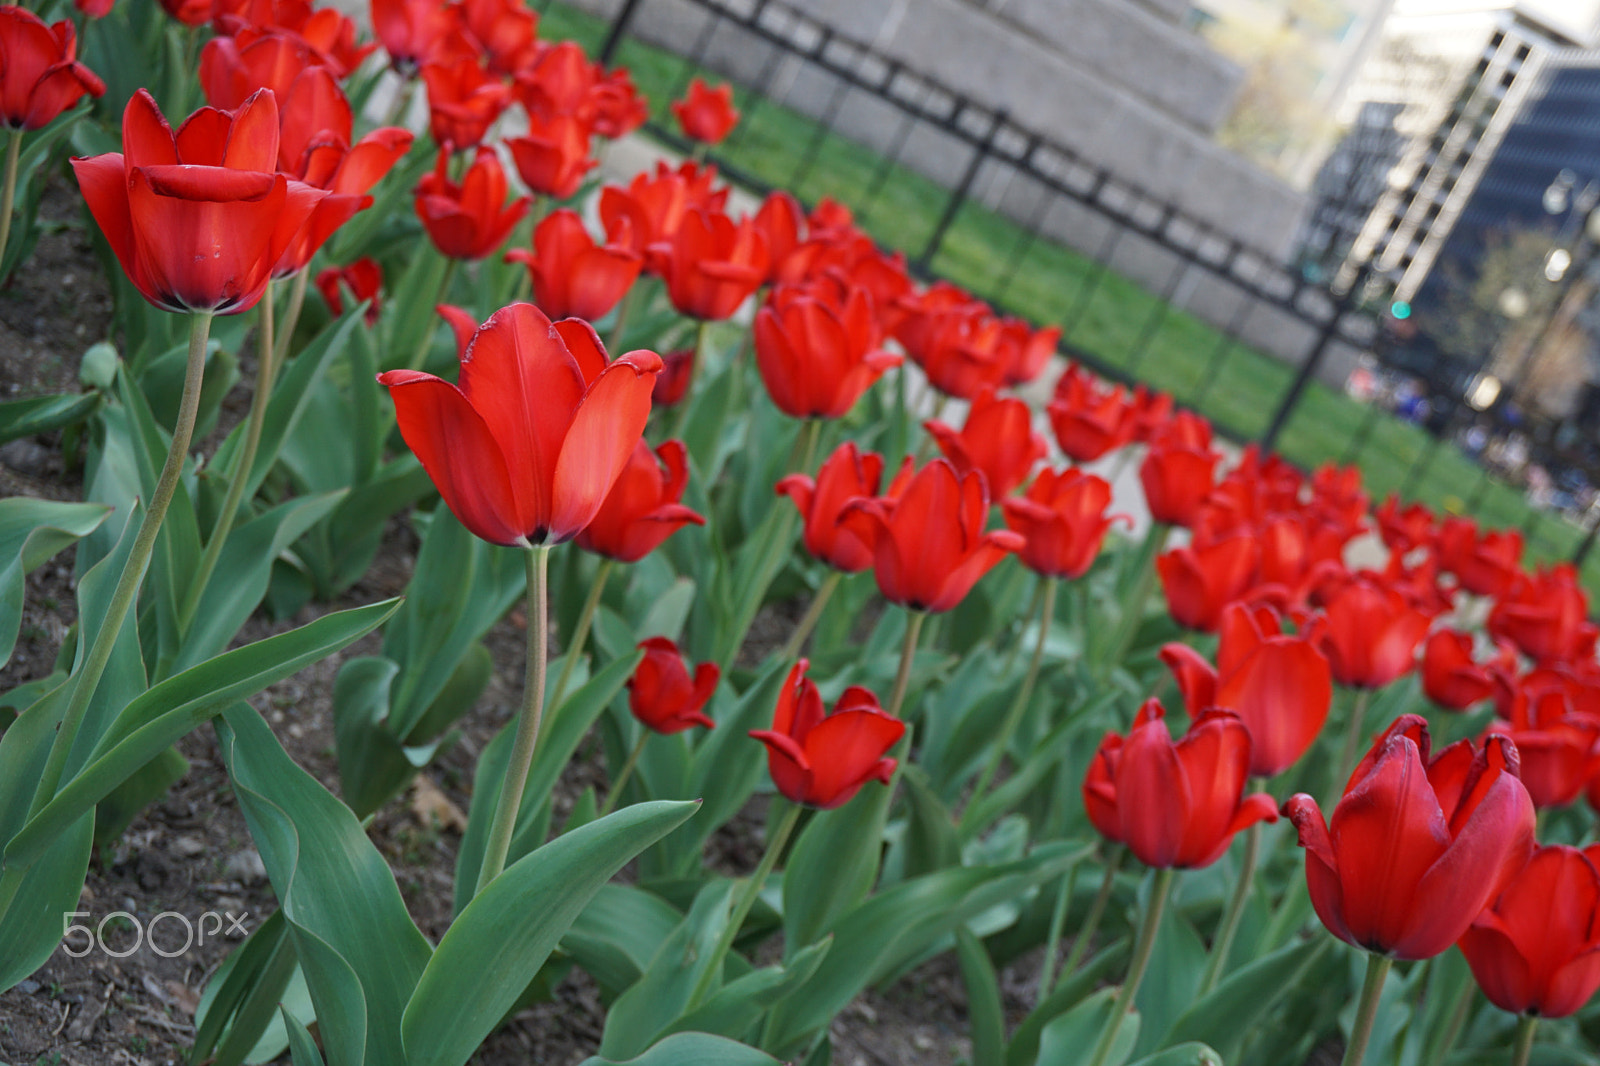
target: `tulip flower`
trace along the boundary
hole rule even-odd
[[[12,5],[0,6],[0,117],[11,130],[36,130],[44,127],[86,95],[100,97],[105,91],[104,81],[76,59],[76,37],[72,22],[64,20],[48,25],[27,9]]]
[[[370,19],[374,34],[390,57],[391,65],[404,77],[412,77],[425,63],[475,57],[477,51],[465,34],[457,11],[438,0],[370,0]]]
[[[1174,744],[1160,702],[1152,698],[1143,704],[1127,737],[1108,731],[1091,763],[1082,790],[1086,808],[1094,826],[1111,841],[1123,843],[1146,865],[1157,868],[1202,868],[1216,861],[1227,849],[1236,833],[1256,823],[1276,821],[1278,814],[1273,799],[1263,793],[1244,795],[1251,750],[1250,733],[1235,713],[1219,710],[1202,711],[1181,739]]]
[[[1454,630],[1440,629],[1432,633],[1425,642],[1421,670],[1423,691],[1435,704],[1450,710],[1462,711],[1494,694],[1494,682],[1487,670],[1476,664],[1473,658],[1473,640],[1470,634]]]
[[[1366,689],[1382,688],[1414,668],[1416,648],[1431,627],[1429,617],[1408,603],[1398,591],[1359,578],[1342,587],[1326,604],[1326,624],[1321,631],[1321,648],[1332,666],[1334,678],[1343,685]]]
[[[1578,583],[1576,569],[1569,564],[1562,564],[1518,580],[1490,612],[1487,622],[1488,632],[1496,638],[1510,641],[1526,654],[1541,662],[1558,662],[1592,658],[1595,653],[1596,637],[1600,632],[1588,619],[1588,598]]]
[[[783,190],[773,190],[763,201],[752,221],[765,237],[769,252],[769,264],[768,283],[784,280],[784,267],[801,243],[801,235],[805,220],[803,209],[793,195]]]
[[[1026,539],[1018,554],[1021,562],[1040,576],[1074,579],[1084,576],[1093,564],[1111,524],[1119,519],[1132,524],[1126,515],[1106,515],[1106,509],[1112,501],[1112,491],[1108,481],[1070,466],[1063,470],[1044,469],[1024,493],[1000,501],[1006,527]]]
[[[616,306],[636,280],[643,260],[636,252],[614,244],[596,245],[579,216],[569,209],[559,209],[542,219],[533,234],[533,250],[513,249],[506,254],[506,260],[524,263],[530,271],[535,302],[551,317],[575,317],[595,322]]]
[[[1222,537],[1208,543],[1186,546],[1163,553],[1156,558],[1156,565],[1171,617],[1184,627],[1201,632],[1213,632],[1219,623],[1223,607],[1246,593],[1256,569],[1260,549],[1254,537],[1242,532]]]
[[[160,4],[169,16],[185,25],[193,27],[204,26],[212,17],[212,0],[160,0]]]
[[[1002,351],[1000,343],[1001,323],[984,304],[941,282],[916,300],[902,300],[910,309],[895,329],[895,335],[935,388],[949,396],[970,400],[986,387],[998,387],[1005,381],[1009,354]]]
[[[460,0],[455,5],[456,14],[464,31],[475,42],[486,61],[490,72],[498,76],[513,77],[536,62],[541,46],[537,38],[538,16],[521,0]]]
[[[1401,509],[1397,495],[1391,494],[1374,512],[1381,539],[1392,552],[1403,555],[1417,548],[1431,545],[1434,540],[1434,515],[1425,505],[1415,502]]]
[[[72,160],[86,203],[132,283],[148,301],[166,310],[235,314],[249,309],[260,299],[276,265],[327,192],[278,173],[279,113],[272,93],[259,91],[233,114],[208,107],[196,111],[175,135],[147,91],[139,90],[128,102],[123,121],[123,152]]]
[[[663,353],[663,370],[658,374],[652,398],[653,406],[660,408],[671,407],[682,401],[691,387],[694,372],[696,351],[694,346]]]
[[[532,65],[516,73],[515,90],[527,113],[546,119],[559,115],[582,116],[600,79],[600,70],[588,57],[581,46],[573,41],[564,41],[544,48]]]
[[[868,781],[891,782],[898,761],[884,756],[904,735],[905,723],[883,712],[874,693],[855,685],[844,690],[831,713],[826,714],[816,684],[804,675],[810,663],[800,658],[790,670],[777,702],[772,730],[752,730],[749,735],[767,745],[769,772],[778,791],[792,802],[819,809],[834,809],[850,801]]]
[[[570,318],[553,324],[531,304],[514,304],[491,315],[460,353],[461,383],[458,387],[423,371],[392,370],[378,376],[394,397],[401,435],[419,458],[451,510],[467,529],[490,543],[528,547],[558,544],[572,538],[593,520],[630,459],[646,425],[659,356],[647,351],[630,352],[609,363],[598,338],[588,324]]]
[[[114,4],[114,0],[74,0],[74,7],[87,18],[92,19],[104,18],[110,11]]]
[[[776,494],[789,497],[798,509],[803,521],[803,543],[808,553],[837,570],[848,573],[859,572],[873,566],[873,550],[857,534],[838,520],[849,502],[861,497],[872,497],[878,495],[884,464],[883,456],[872,452],[861,453],[853,441],[845,441],[823,462],[815,479],[803,474],[788,475],[776,484]],[[903,488],[903,484],[890,490],[891,497]]]
[[[1056,354],[1062,332],[1061,328],[1053,326],[1035,330],[1028,322],[1015,318],[1006,318],[1001,321],[997,342],[998,354],[1006,366],[1004,380],[1007,385],[1021,385],[1033,381],[1042,373],[1050,358]]]
[[[1506,737],[1490,736],[1476,752],[1468,741],[1458,742],[1431,759],[1426,721],[1415,715],[1402,715],[1379,738],[1356,768],[1328,824],[1313,798],[1299,793],[1284,804],[1283,813],[1295,824],[1305,856],[1307,883],[1315,911],[1329,932],[1352,945],[1395,959],[1423,959],[1439,954],[1454,944],[1526,863],[1533,850],[1535,810],[1519,777],[1517,749]]]
[[[702,712],[720,680],[720,671],[714,663],[702,663],[696,667],[691,678],[682,653],[672,640],[660,636],[647,639],[638,645],[646,654],[627,683],[630,712],[650,730],[662,734],[673,734],[698,726],[713,728],[715,723]]]
[[[637,562],[686,524],[704,525],[705,519],[679,502],[688,483],[687,454],[682,441],[667,440],[654,453],[642,440],[636,443],[628,460],[595,516],[577,536],[576,543],[584,550],[622,562]]]
[[[619,68],[602,76],[590,90],[589,99],[592,109],[590,121],[592,131],[595,135],[615,140],[625,136],[643,126],[649,119],[649,104],[639,92],[627,69]]]
[[[625,245],[647,256],[646,269],[660,274],[663,259],[651,257],[650,248],[660,245],[670,246],[688,211],[698,207],[715,214],[722,211],[728,196],[728,189],[714,189],[715,169],[687,162],[675,170],[659,162],[654,174],[642,173],[635,176],[627,187],[606,186],[601,189],[598,211],[610,243]]]
[[[756,316],[753,335],[757,366],[771,399],[779,409],[793,418],[838,418],[848,413],[864,391],[889,368],[900,365],[901,357],[881,348],[881,333],[874,318],[871,298],[861,290],[851,291],[846,299],[832,295],[828,286],[779,285]]]
[[[509,203],[505,202],[509,184],[494,149],[480,146],[460,185],[452,182],[447,173],[449,153],[441,150],[436,170],[422,178],[416,189],[415,207],[424,227],[440,252],[454,259],[482,259],[494,253],[529,209],[529,197],[521,197]]]
[[[701,78],[696,77],[691,81],[687,94],[683,100],[672,102],[671,109],[685,136],[692,140],[714,145],[724,140],[738,122],[740,114],[733,106],[731,85],[724,84],[711,89]]]
[[[1437,549],[1441,569],[1455,574],[1462,588],[1479,595],[1498,597],[1504,595],[1521,575],[1522,534],[1517,530],[1493,531],[1480,534],[1476,523],[1469,518],[1451,517],[1443,522],[1438,532]]]
[[[725,215],[696,208],[685,213],[661,265],[672,304],[682,314],[705,321],[720,321],[731,317],[765,279],[770,259],[764,238],[749,219],[736,223]]]
[[[1459,942],[1479,987],[1493,1004],[1509,1012],[1544,1018],[1565,1018],[1586,1005],[1600,986],[1600,876],[1595,863],[1600,860],[1600,846],[1592,845],[1584,850],[1558,845],[1537,848],[1526,866],[1505,887],[1499,898],[1480,914]]]
[[[1314,743],[1327,720],[1333,698],[1330,665],[1307,634],[1284,633],[1277,613],[1266,607],[1251,608],[1236,602],[1224,608],[1220,623],[1216,670],[1188,645],[1174,643],[1163,646],[1159,655],[1172,672],[1192,718],[1214,706],[1234,712],[1245,723],[1252,741],[1249,771],[1252,776],[1271,777],[1293,765]]]
[[[249,31],[266,31],[295,38],[310,48],[314,64],[325,67],[339,79],[347,78],[377,47],[376,43],[356,44],[356,26],[348,16],[333,8],[315,8],[306,0],[215,0],[211,9],[212,26],[219,35],[233,37],[248,36]]]
[[[1136,429],[1135,411],[1128,401],[1124,387],[1117,386],[1108,391],[1102,390],[1092,377],[1075,363],[1070,363],[1055,387],[1054,397],[1047,410],[1058,443],[1066,455],[1076,462],[1090,462],[1130,442]]]
[[[475,58],[461,58],[449,63],[428,62],[421,69],[421,76],[427,88],[430,132],[436,144],[456,150],[476,147],[510,103],[511,95],[509,88],[485,70]]]
[[[961,477],[947,461],[935,458],[909,479],[899,497],[860,498],[845,506],[839,521],[873,550],[875,578],[886,599],[915,611],[939,612],[954,608],[978,580],[1009,553],[1022,550],[1024,539],[1011,530],[984,532],[990,502],[983,477],[975,471]]]
[[[341,315],[344,309],[341,285],[348,288],[357,301],[370,301],[364,317],[368,327],[376,324],[379,313],[379,293],[382,283],[382,273],[379,264],[369,257],[363,257],[342,268],[330,267],[317,273],[314,282],[333,315]]]
[[[1207,496],[1212,488],[1216,466],[1222,455],[1211,448],[1211,429],[1209,423],[1191,412],[1180,413],[1155,434],[1140,468],[1140,477],[1149,510],[1154,521],[1185,527],[1193,525]]]
[[[264,88],[272,91],[282,105],[291,85],[315,60],[310,46],[296,36],[246,28],[237,37],[221,36],[212,38],[201,51],[198,72],[200,84],[209,105],[226,110],[237,109],[252,93]]]
[[[1562,807],[1574,801],[1600,770],[1600,721],[1575,713],[1565,680],[1537,670],[1515,685],[1508,717],[1491,723],[1488,732],[1492,735],[1503,735],[1514,742],[1520,756],[1520,776],[1537,808]]]
[[[987,387],[972,400],[962,431],[957,431],[939,420],[929,420],[923,425],[960,475],[976,469],[985,475],[992,498],[998,499],[1007,495],[1027,478],[1036,464],[1046,456],[1049,449],[1044,437],[1032,431],[1032,411],[1023,401],[1014,397],[998,398],[993,387]]]
[[[519,175],[531,191],[558,200],[567,200],[577,192],[586,174],[599,163],[590,154],[590,130],[583,121],[571,114],[554,115],[546,118],[530,113],[527,134],[506,141]]]

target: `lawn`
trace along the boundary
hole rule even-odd
[[[1011,314],[1064,327],[1063,346],[1105,372],[1150,383],[1210,418],[1224,434],[1243,443],[1261,437],[1294,375],[1291,366],[1237,340],[1070,247],[1035,237],[1018,223],[970,201],[959,209],[928,268]],[[1488,526],[1522,528],[1531,560],[1570,559],[1584,531],[1561,515],[1529,508],[1520,490],[1493,479],[1452,444],[1437,442],[1422,430],[1313,381],[1276,442],[1279,452],[1308,470],[1328,461],[1358,464],[1375,500],[1392,492],[1455,512],[1472,514]],[[735,90],[743,121],[714,155],[729,167],[767,186],[787,188],[808,203],[829,196],[853,208],[861,225],[876,239],[915,258],[926,247],[951,196],[948,190],[878,152],[837,135],[816,121],[742,88]],[[628,68],[653,105],[653,124],[671,128],[668,105],[700,70],[681,57],[628,37],[614,59]],[[609,28],[605,21],[559,3],[545,4],[542,36],[574,39],[596,53]],[[1600,597],[1600,552],[1584,567],[1584,585]]]

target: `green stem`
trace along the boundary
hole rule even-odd
[[[609,577],[615,566],[615,561],[608,558],[602,560],[596,572],[576,625],[549,703],[552,710],[558,709],[565,694],[576,662],[581,655],[591,629],[593,620]]]
[[[1133,1002],[1150,960],[1175,871],[1171,868],[1156,870],[1150,897],[1149,909],[1140,928],[1128,974],[1116,997],[1109,1020],[1089,1062],[1089,1066],[1104,1066],[1111,1052],[1125,1017]]]
[[[843,571],[833,571],[817,592],[778,657],[783,660],[793,660],[798,658],[807,639],[819,621],[828,602],[840,584],[845,575]]]
[[[1062,975],[1069,975],[1074,972],[1094,940],[1114,890],[1116,876],[1127,850],[1119,845],[1115,845],[1107,859],[1101,885],[1086,917],[1084,925],[1075,938],[1073,948],[1059,970]]]
[[[1125,602],[1123,612],[1113,636],[1108,655],[1102,665],[1107,676],[1122,664],[1131,649],[1144,615],[1146,606],[1157,582],[1156,557],[1160,554],[1168,535],[1169,527],[1162,523],[1152,522],[1139,555],[1142,565],[1133,590]]]
[[[650,729],[641,726],[641,734],[631,750],[622,768],[608,791],[606,799],[596,817],[604,817],[612,811],[636,767],[645,744],[650,735]]]
[[[1525,1015],[1519,1018],[1515,1036],[1512,1066],[1526,1066],[1530,1060],[1538,1020],[1537,1016]]]
[[[188,632],[204,592],[213,574],[242,502],[245,488],[252,475],[276,372],[274,318],[274,286],[270,279],[259,303],[258,360],[257,375],[242,448],[233,464],[224,501],[178,613],[177,622],[180,635]]]
[[[624,338],[627,323],[636,300],[635,294],[641,287],[642,279],[638,279],[626,290],[618,307],[617,315],[606,341],[606,352],[614,358],[619,353],[621,344]]]
[[[19,129],[10,130],[7,144],[3,191],[0,191],[0,262],[2,264],[10,233],[23,131]]]
[[[1434,1043],[1428,1050],[1422,1066],[1440,1066],[1457,1041],[1469,1015],[1476,987],[1475,981],[1468,979],[1463,982],[1445,1026]],[[1440,960],[1434,959],[1435,965]]]
[[[1054,577],[1045,578],[1042,610],[1038,634],[1026,674],[1003,723],[994,749],[977,782],[963,816],[962,830],[974,828],[967,824],[968,818],[977,811],[1003,761],[1010,742],[1027,708],[1040,671],[1049,630],[1053,621],[1058,583]]]
[[[275,369],[283,366],[288,356],[292,338],[302,311],[310,277],[309,270],[303,268],[295,276],[290,291],[283,327],[280,331],[276,347],[273,354]]]
[[[685,1015],[700,1005],[720,978],[724,960],[747,916],[784,848],[797,823],[802,807],[795,803],[789,809],[767,843],[765,852],[757,868],[745,884],[726,925],[722,931],[684,1008]]]
[[[1228,908],[1215,936],[1207,967],[1197,997],[1203,997],[1215,988],[1223,973],[1251,889],[1260,851],[1262,832],[1261,824],[1257,822],[1246,831],[1245,851]]]
[[[1387,955],[1369,954],[1366,974],[1360,996],[1356,1018],[1341,1066],[1361,1066],[1374,1025],[1385,979],[1393,962]]]
[[[30,818],[54,797],[72,747],[128,613],[136,601],[165,514],[179,482],[198,411],[211,317],[209,311],[191,314],[189,350],[180,405],[166,459],[150,501],[94,641],[73,683],[72,693],[35,792]]]
[[[1055,960],[1058,952],[1066,915],[1073,893],[1080,864],[1076,864],[1063,876],[1051,916],[1044,955],[1039,975],[1036,1005],[1047,1000],[1052,990],[1055,977]]]
[[[902,718],[901,712],[908,689],[916,649],[922,627],[927,617],[926,612],[910,610],[900,660],[888,710],[889,717]]]
[[[517,725],[517,730],[487,843],[476,892],[481,893],[503,870],[520,807],[539,733],[543,709],[547,665],[546,650],[548,635],[548,597],[547,586],[549,546],[540,545],[526,553],[528,612],[529,619],[524,698]]]
[[[1363,732],[1363,724],[1371,693],[1370,689],[1358,689],[1349,717],[1330,800],[1325,809],[1332,810],[1342,796],[1345,785],[1355,765]]]
[[[408,369],[419,370],[423,368],[432,345],[433,336],[437,328],[437,320],[429,319],[430,325],[421,330],[420,342],[406,365]],[[459,264],[455,258],[451,257],[446,259],[446,266],[442,276],[434,304],[444,302],[447,298],[452,281]]]
[[[1023,630],[1011,644],[1000,672],[1002,676],[1010,676],[1016,663],[1017,657],[1025,643],[1025,624]],[[1024,617],[1030,619],[1036,616],[1042,605],[1045,584],[1049,583],[1049,578],[1035,583],[1034,591]]]

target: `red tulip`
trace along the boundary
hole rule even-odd
[[[1600,986],[1600,875],[1595,864],[1600,858],[1600,845],[1581,850],[1563,845],[1536,848],[1528,864],[1505,887],[1499,898],[1480,914],[1459,942],[1479,987],[1493,1004],[1509,1012],[1548,1018],[1567,1017],[1586,1005]]]
[[[317,273],[314,282],[334,316],[343,314],[343,299],[340,286],[347,287],[357,301],[370,301],[364,316],[368,327],[376,324],[379,314],[379,293],[382,283],[382,273],[379,264],[369,257],[363,257],[342,268],[330,267]]]
[[[103,81],[76,59],[76,37],[72,22],[64,20],[48,25],[26,8],[10,5],[0,6],[0,116],[10,129],[36,130],[48,124],[87,94],[98,98],[106,91]]]
[[[1000,346],[1001,325],[987,306],[946,283],[939,283],[917,298],[901,300],[907,311],[893,333],[913,360],[923,369],[932,385],[949,396],[970,400],[986,387],[1000,387],[1009,368]]]
[[[872,452],[861,453],[853,441],[845,441],[822,463],[815,480],[805,474],[793,474],[781,479],[775,487],[777,494],[787,496],[794,502],[803,520],[803,542],[810,555],[845,573],[861,572],[873,565],[873,550],[857,534],[838,520],[846,505],[857,498],[877,496],[885,463],[882,456]],[[892,497],[899,490],[892,488],[889,493]]]
[[[588,57],[580,45],[571,40],[544,47],[531,65],[517,72],[514,90],[528,113],[547,120],[560,114],[582,118],[600,77],[600,70]]]
[[[1416,648],[1431,627],[1428,616],[1407,602],[1400,592],[1359,578],[1342,587],[1326,604],[1326,623],[1321,632],[1321,649],[1330,661],[1335,679],[1344,685],[1369,689],[1382,688],[1415,667]]]
[[[704,525],[705,519],[680,503],[688,478],[687,454],[682,441],[666,440],[654,453],[642,440],[637,443],[610,492],[590,523],[577,536],[576,543],[584,550],[629,564],[638,561],[686,524]]]
[[[809,664],[803,657],[791,668],[776,707],[772,730],[752,730],[749,735],[767,745],[769,772],[778,791],[793,802],[820,809],[832,809],[847,803],[867,782],[875,779],[887,785],[891,781],[898,761],[884,756],[904,735],[905,724],[883,712],[874,694],[855,685],[844,691],[831,714],[826,714],[816,685],[804,676]]]
[[[74,0],[74,7],[88,19],[99,19],[105,17],[110,11],[114,5],[114,0]]]
[[[1393,552],[1403,555],[1417,548],[1432,545],[1434,538],[1434,515],[1424,504],[1415,502],[1401,509],[1397,495],[1392,494],[1374,512],[1381,538],[1386,546]]]
[[[1189,646],[1175,643],[1164,646],[1159,655],[1172,672],[1192,717],[1213,706],[1235,712],[1246,725],[1252,740],[1250,775],[1270,778],[1291,766],[1314,744],[1326,721],[1333,697],[1330,665],[1306,634],[1284,634],[1276,611],[1234,603],[1223,609],[1215,670]]]
[[[338,78],[345,78],[378,47],[375,42],[357,46],[355,23],[335,8],[314,9],[309,0],[215,0],[211,15],[214,28],[219,35],[236,36],[262,31],[291,36],[301,42],[310,50],[314,64],[326,67]]]
[[[1184,411],[1177,415],[1155,434],[1140,468],[1140,478],[1153,521],[1191,528],[1213,486],[1216,465],[1222,456],[1211,449],[1211,429],[1209,423],[1191,412]]]
[[[619,68],[601,77],[590,94],[593,110],[590,127],[595,135],[611,139],[619,139],[643,126],[649,119],[649,105],[645,98],[640,94],[627,69]]]
[[[1438,555],[1442,570],[1455,574],[1462,588],[1479,595],[1498,597],[1504,595],[1522,573],[1520,561],[1523,545],[1521,533],[1515,530],[1486,532],[1480,536],[1476,523],[1469,518],[1453,517],[1444,520],[1438,534]]]
[[[411,77],[426,63],[474,57],[478,52],[464,33],[457,11],[440,0],[371,0],[370,17],[374,33],[388,54],[395,69],[404,76]]]
[[[263,88],[271,90],[282,103],[295,79],[310,66],[316,65],[310,46],[296,36],[246,27],[236,37],[220,36],[212,38],[201,51],[198,72],[199,80],[208,105],[226,110],[236,109],[253,93]]]
[[[1151,390],[1141,383],[1136,385],[1128,403],[1132,411],[1131,418],[1134,424],[1133,439],[1145,443],[1153,440],[1173,417],[1174,400],[1170,394]]]
[[[1541,662],[1557,662],[1593,658],[1598,630],[1588,619],[1588,598],[1578,583],[1576,569],[1569,564],[1561,564],[1527,577],[1516,583],[1491,611],[1487,623],[1488,632],[1496,638],[1510,641],[1526,654]]]
[[[1503,737],[1490,737],[1477,752],[1467,740],[1451,746],[1431,760],[1427,723],[1417,715],[1403,715],[1394,722],[1355,769],[1328,826],[1314,799],[1302,793],[1285,802],[1283,813],[1294,823],[1305,851],[1307,883],[1314,908],[1329,932],[1352,945],[1402,959],[1426,959],[1447,950],[1526,863],[1533,850],[1535,811],[1526,789],[1517,778],[1517,749]]]
[[[1600,752],[1596,752],[1600,736],[1600,721],[1575,712],[1563,678],[1537,671],[1522,679],[1514,690],[1508,720],[1496,720],[1488,727],[1490,735],[1504,735],[1514,742],[1521,757],[1521,777],[1536,807],[1562,807],[1574,801],[1600,769]]]
[[[736,224],[725,215],[694,208],[684,215],[661,265],[671,301],[680,313],[703,320],[718,321],[730,318],[765,279],[770,259],[764,238],[748,218]]]
[[[1165,552],[1157,557],[1156,564],[1171,618],[1186,628],[1206,632],[1214,631],[1219,623],[1222,610],[1229,603],[1239,598],[1248,590],[1257,565],[1259,549],[1254,536],[1241,532],[1221,537],[1209,543],[1187,546]]]
[[[1220,710],[1203,711],[1176,745],[1164,720],[1165,710],[1157,699],[1150,699],[1142,706],[1126,739],[1108,731],[1089,769],[1083,787],[1084,802],[1095,827],[1112,841],[1123,843],[1146,865],[1158,868],[1202,868],[1216,861],[1227,849],[1235,833],[1261,821],[1277,821],[1275,802],[1263,792],[1245,796],[1251,747],[1251,736],[1236,714]]]
[[[1075,363],[1070,363],[1055,388],[1054,398],[1048,407],[1049,417],[1059,445],[1067,456],[1077,462],[1090,462],[1130,442],[1136,429],[1135,411],[1128,401],[1124,387],[1119,385],[1108,391],[1102,390],[1094,379]]]
[[[654,375],[661,367],[659,356],[647,351],[629,352],[611,363],[589,324],[571,318],[553,324],[531,304],[514,304],[493,314],[461,350],[461,387],[421,371],[395,370],[379,375],[379,382],[391,388],[403,437],[421,461],[453,513],[472,533],[492,543],[527,547],[565,542],[591,523],[627,465],[648,419]]]
[[[668,638],[658,636],[647,639],[638,645],[646,654],[627,683],[630,712],[646,727],[660,734],[673,734],[698,726],[713,728],[715,723],[703,712],[720,679],[720,669],[713,663],[698,664],[691,679],[683,656],[676,644]]]
[[[992,498],[998,499],[1007,495],[1027,478],[1035,465],[1048,454],[1045,438],[1032,430],[1032,411],[1023,401],[1014,397],[997,397],[993,388],[987,387],[972,400],[963,429],[959,432],[937,419],[925,422],[924,427],[934,438],[940,449],[960,475],[976,469],[985,475]]]
[[[436,170],[422,178],[416,189],[415,205],[417,213],[434,244],[444,255],[459,259],[482,259],[493,253],[527,212],[530,202],[526,196],[505,204],[509,185],[496,153],[487,146],[479,148],[460,185],[450,181],[447,172],[449,153],[441,150]]]
[[[196,27],[205,25],[212,18],[212,0],[160,0],[161,5],[168,15],[187,26]]]
[[[1006,318],[1001,321],[997,342],[999,358],[1006,364],[1004,380],[1007,385],[1020,385],[1033,381],[1042,373],[1050,358],[1056,354],[1062,331],[1060,327],[1053,326],[1035,330],[1028,322],[1015,318]]]
[[[984,531],[990,502],[983,477],[974,471],[961,478],[946,460],[934,459],[908,479],[901,496],[858,499],[845,507],[839,521],[873,550],[875,576],[881,593],[889,600],[915,610],[938,612],[954,608],[978,580],[1008,553],[1022,550],[1024,539],[1012,531]]]
[[[783,190],[773,190],[763,201],[752,221],[765,237],[769,252],[770,265],[767,279],[768,283],[782,280],[785,265],[801,243],[801,235],[805,220],[803,209],[793,195]]]
[[[147,91],[139,90],[130,100],[123,119],[123,152],[72,160],[85,200],[131,282],[152,303],[166,310],[238,313],[253,307],[263,293],[274,266],[327,193],[277,173],[279,126],[278,105],[270,92],[257,93],[234,114],[206,107],[195,112],[175,135]]]
[[[506,141],[519,175],[532,192],[561,200],[569,199],[577,192],[586,174],[599,163],[590,154],[590,131],[587,125],[573,115],[556,115],[546,118],[530,113],[527,134]]]
[[[575,317],[596,321],[610,311],[625,295],[638,276],[643,261],[637,253],[615,244],[596,245],[579,216],[571,210],[561,209],[548,214],[533,231],[533,251],[514,249],[506,254],[506,260],[524,263],[530,271],[535,302],[551,317]]]
[[[1441,628],[1432,633],[1425,642],[1422,664],[1422,685],[1426,696],[1436,704],[1447,709],[1461,711],[1488,698],[1494,693],[1494,682],[1487,670],[1477,665],[1473,659],[1473,640],[1470,634]]]
[[[710,89],[701,78],[696,77],[691,82],[685,99],[671,103],[671,109],[686,137],[696,141],[714,145],[726,138],[738,121],[740,114],[733,106],[731,85],[725,84]]]
[[[430,62],[421,67],[421,76],[427,88],[430,132],[436,144],[456,151],[477,146],[510,103],[511,95],[507,86],[487,72],[475,58],[461,58],[448,63]]]
[[[778,285],[756,316],[753,334],[757,367],[769,394],[777,408],[794,418],[838,418],[848,413],[865,390],[889,368],[901,364],[900,356],[880,348],[881,334],[873,315],[871,298],[861,290],[853,290],[845,300],[833,297],[828,286]]]
[[[682,401],[691,387],[695,365],[696,351],[693,346],[668,352],[663,355],[663,370],[658,374],[652,398],[653,406],[660,408],[673,406]]]
[[[455,7],[458,20],[486,60],[491,73],[501,76],[514,76],[535,62],[541,46],[537,38],[538,16],[520,0],[458,0]]]
[[[710,167],[700,168],[691,161],[674,170],[659,162],[654,174],[642,173],[635,176],[626,188],[607,186],[602,188],[599,201],[599,213],[610,242],[627,246],[647,256],[646,269],[660,274],[665,256],[652,253],[653,246],[669,247],[688,212],[697,207],[716,213],[721,213],[728,195],[727,188],[714,189],[715,169]]]
[[[1132,523],[1125,515],[1108,516],[1105,509],[1112,503],[1112,489],[1104,479],[1072,467],[1060,471],[1044,469],[1024,493],[1000,501],[1006,527],[1025,538],[1018,557],[1025,566],[1042,576],[1075,579],[1083,576],[1094,563],[1109,527],[1118,519]]]

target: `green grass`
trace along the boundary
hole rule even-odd
[[[1239,341],[1071,248],[1030,235],[1024,226],[969,201],[959,209],[930,266],[937,273],[1011,313],[1042,323],[1062,324],[1065,344],[1103,366],[1158,387],[1213,420],[1221,432],[1245,442],[1263,434],[1295,374],[1289,365]],[[1278,452],[1307,469],[1332,461],[1357,463],[1375,501],[1392,492],[1458,513],[1470,512],[1484,525],[1524,529],[1529,560],[1544,562],[1570,558],[1584,532],[1561,516],[1530,509],[1519,490],[1494,480],[1450,443],[1439,444],[1418,428],[1313,381],[1277,441]],[[925,248],[951,195],[944,187],[872,150],[835,134],[807,117],[736,86],[742,122],[715,155],[743,173],[813,202],[827,195],[853,208],[861,227],[886,247],[902,249],[913,259]],[[616,55],[651,101],[653,119],[671,127],[669,103],[700,70],[682,58],[628,37]],[[543,14],[542,37],[576,39],[594,54],[607,34],[607,22],[553,2]],[[1584,568],[1584,582],[1592,596],[1600,596],[1600,552]]]

